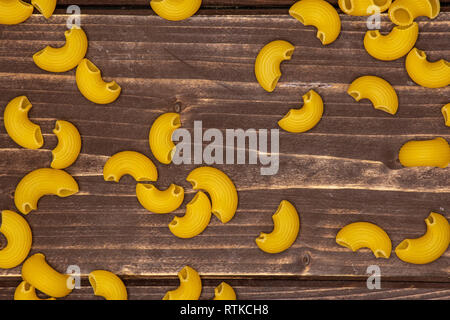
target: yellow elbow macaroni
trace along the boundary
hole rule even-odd
[[[42,146],[44,142],[40,127],[29,120],[28,115],[29,110],[32,108],[32,105],[26,96],[19,96],[9,102],[4,111],[4,122],[5,128],[9,136],[19,145],[25,148],[32,149],[38,149]]]
[[[304,106],[300,109],[292,109],[277,123],[281,128],[289,132],[298,133],[305,132],[313,128],[318,124],[322,117],[324,111],[322,98],[314,90],[310,90],[308,93],[303,96]]]
[[[43,196],[52,194],[61,197],[67,197],[76,193],[79,191],[78,184],[71,175],[62,170],[49,168],[40,168],[29,173],[20,181],[15,190],[14,197],[15,206],[24,214],[28,214],[31,210],[36,210],[39,199]]]
[[[6,239],[7,243],[5,247],[0,250],[0,268],[5,269],[14,268],[23,262],[27,256],[31,248],[32,242],[32,233],[29,225],[25,219],[20,215],[12,211],[6,210],[1,212],[1,220],[0,233],[2,233]]]
[[[236,300],[236,294],[234,290],[230,285],[225,282],[223,282],[218,286],[214,289],[215,295],[213,300]]]
[[[431,19],[436,18],[440,11],[440,4],[439,0],[395,0],[389,8],[389,16],[392,22],[398,25],[406,26],[411,24],[414,20],[416,18],[420,16],[426,16]]]
[[[72,290],[74,286],[74,280],[71,276],[60,273],[54,269],[47,263],[43,254],[37,253],[27,259],[22,266],[22,279],[35,288],[49,296],[59,298],[68,295]]]
[[[175,130],[181,126],[180,117],[179,113],[165,113],[158,117],[153,123],[150,130],[149,135],[149,142],[150,148],[153,154],[158,161],[164,164],[169,164],[172,160],[173,154],[175,150],[175,145],[172,141],[172,135]]]
[[[23,1],[19,0],[0,0],[0,24],[11,25],[18,24],[23,22],[31,16],[33,12],[33,6]]]
[[[167,292],[163,299],[164,300],[198,300],[201,294],[202,289],[202,285],[200,277],[196,270],[188,266],[186,266],[178,273],[178,277],[180,281],[180,285],[177,289]]]
[[[374,254],[376,258],[389,258],[391,253],[392,247],[391,240],[385,231],[376,225],[368,222],[357,222],[346,225],[339,231],[336,237],[336,243],[353,251],[357,251],[361,248],[366,247],[370,249]]]
[[[115,81],[109,82],[104,82],[100,71],[92,62],[87,59],[83,59],[79,64],[76,71],[76,82],[79,90],[86,99],[98,104],[108,104],[114,102],[119,96],[121,92],[121,88]]]
[[[57,1],[58,0],[31,0],[32,5],[47,19],[49,19],[52,15],[56,7]]]
[[[450,127],[450,103],[442,107],[441,111],[443,115],[444,119],[444,122],[446,126]]]
[[[290,7],[289,13],[291,16],[298,20],[306,26],[311,25],[317,28],[317,38],[325,45],[329,44],[335,41],[339,35],[341,30],[341,21],[336,9],[326,1],[322,0],[300,0]]]
[[[406,70],[408,74],[413,81],[421,86],[431,88],[436,88],[445,87],[450,84],[450,63],[444,59],[434,62],[427,61],[427,56],[424,51],[414,48],[408,53],[406,60]]]
[[[51,167],[57,169],[63,169],[68,167],[74,163],[78,157],[81,149],[81,137],[76,127],[71,123],[67,121],[59,120],[55,123],[55,128],[53,131],[58,139],[58,143],[54,150],[52,150],[53,159],[51,163]]]
[[[371,15],[375,13],[373,8],[379,8],[379,11],[382,12],[386,11],[390,6],[392,2],[391,0],[338,0],[338,4],[342,11],[347,14],[355,16],[366,16]]]
[[[133,151],[123,151],[113,155],[112,157],[108,159],[104,166],[103,171],[104,181],[110,181],[119,182],[119,181],[123,175],[128,174],[132,176],[137,181],[157,181],[158,175],[156,167],[150,159],[143,154]]]
[[[398,257],[403,261],[414,264],[425,264],[433,262],[444,254],[450,243],[450,225],[445,217],[437,213],[432,212],[425,220],[427,227],[427,231],[422,237],[414,239],[405,239],[396,247],[395,252]]]
[[[176,236],[180,238],[191,238],[196,236],[203,232],[208,225],[210,221],[211,215],[211,204],[207,196],[203,192],[199,191],[191,201],[187,204],[186,209],[186,214],[182,217],[176,217],[170,222],[169,227],[170,231]]]
[[[55,300],[55,298],[43,299],[39,298],[36,294],[36,291],[34,287],[25,281],[22,281],[16,289],[15,292],[14,296],[14,300]]]
[[[94,295],[103,297],[107,300],[127,300],[127,291],[125,286],[122,280],[116,275],[108,271],[102,270],[95,270],[90,273],[88,277],[91,285],[94,291]]]
[[[194,15],[199,9],[201,5],[202,1],[200,0],[151,0],[150,4],[155,13],[162,18],[172,21],[178,21],[186,19]]]
[[[362,76],[362,77],[355,79],[351,84],[347,92],[351,96],[357,101],[364,99],[369,99],[372,103],[375,109],[381,110],[394,115],[398,109],[398,97],[393,87],[385,80],[379,77],[373,76]]]
[[[447,141],[441,137],[430,140],[410,141],[404,144],[399,151],[399,160],[402,165],[406,167],[423,166],[427,166],[445,168],[450,161],[450,147]]]
[[[154,185],[148,184],[138,183],[136,186],[136,192],[137,198],[140,204],[146,209],[151,212],[161,214],[165,213],[169,213],[175,210],[180,207],[183,201],[184,197],[184,189],[181,187],[174,184],[171,184],[166,190],[162,191],[158,190]]]
[[[408,26],[395,26],[388,35],[381,35],[380,30],[370,30],[366,32],[364,40],[364,46],[367,52],[373,57],[379,60],[390,61],[398,59],[408,54],[415,44],[417,40],[419,32],[418,24],[415,22]]]
[[[260,51],[255,62],[255,75],[259,83],[266,91],[270,92],[274,91],[279,79],[281,76],[280,65],[283,60],[290,60],[295,48],[293,45],[286,41],[282,40],[277,40],[271,42],[263,47]]]
[[[238,194],[235,186],[229,177],[223,172],[215,168],[206,166],[197,168],[190,172],[186,180],[191,183],[194,189],[204,189],[210,196],[212,204],[212,212],[222,223],[226,223],[232,219],[235,215],[238,203]]]
[[[272,217],[274,228],[272,232],[268,234],[261,232],[258,238],[255,239],[256,243],[261,250],[268,253],[279,253],[288,249],[296,240],[300,229],[300,222],[298,213],[294,206],[289,201],[282,200],[276,212]]]
[[[59,48],[55,48],[48,46],[33,55],[33,60],[38,67],[46,71],[53,72],[66,72],[76,67],[85,56],[88,46],[88,40],[86,35],[82,28],[74,27],[70,30],[65,31],[66,42],[64,46]]]

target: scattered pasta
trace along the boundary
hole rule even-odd
[[[255,74],[258,82],[266,91],[270,92],[274,91],[279,79],[281,76],[280,65],[283,60],[290,60],[295,48],[293,45],[286,41],[282,40],[277,40],[271,42],[263,47],[256,58],[255,65]]]
[[[94,291],[94,295],[103,297],[107,300],[127,300],[127,290],[122,280],[118,276],[111,272],[103,270],[95,270],[90,273],[88,277],[91,285]]]
[[[347,93],[357,101],[364,99],[368,99],[373,103],[374,108],[395,115],[398,109],[398,97],[394,89],[390,83],[380,77],[372,76],[363,76],[354,80],[349,87]]]
[[[15,292],[14,296],[14,300],[55,300],[55,298],[42,299],[37,296],[35,288],[30,284],[25,281],[22,281],[16,289]]]
[[[443,115],[444,119],[444,122],[446,126],[450,127],[450,103],[442,107],[441,111]]]
[[[140,204],[146,209],[151,212],[160,214],[169,213],[175,210],[180,207],[184,199],[184,189],[181,187],[174,184],[171,184],[166,190],[162,191],[158,190],[154,185],[148,184],[138,183],[136,186],[136,192],[137,198]]]
[[[406,167],[425,166],[446,168],[450,161],[450,147],[447,141],[443,137],[438,137],[431,140],[413,141],[409,141],[402,146],[399,152],[399,160],[402,165]]]
[[[33,6],[23,1],[19,0],[0,0],[0,24],[8,25],[12,25],[21,23],[28,19],[32,15],[33,11]]]
[[[57,0],[31,0],[32,5],[47,19],[48,19],[52,16],[55,9],[56,8]]]
[[[40,198],[46,195],[56,195],[60,197],[67,197],[79,192],[78,184],[71,175],[62,170],[49,168],[40,168],[29,173],[20,181],[15,190],[14,197],[14,201],[16,206],[21,213],[27,214],[31,211],[37,209],[37,205]]]
[[[395,252],[396,254],[402,261],[414,264],[427,264],[436,260],[444,254],[450,243],[450,225],[445,217],[437,213],[431,212],[429,216],[425,220],[427,227],[427,231],[422,237],[414,239],[405,239],[396,247]]]
[[[180,281],[180,285],[177,289],[167,292],[163,299],[164,300],[198,300],[201,294],[202,289],[202,285],[200,277],[196,270],[188,266],[186,266],[178,273],[178,277]]]
[[[48,46],[33,55],[33,60],[38,67],[46,71],[53,72],[66,72],[76,67],[85,56],[88,48],[88,40],[86,34],[81,28],[74,27],[70,30],[66,30],[64,34],[66,39],[65,45],[59,48],[55,48]]]
[[[124,175],[129,174],[137,181],[157,181],[158,175],[156,166],[153,163],[149,158],[142,154],[134,151],[123,151],[113,155],[112,157],[108,159],[104,166],[103,171],[104,180],[118,182]]]
[[[186,19],[194,15],[199,9],[201,5],[202,1],[200,0],[151,0],[150,4],[154,12],[159,16],[167,20],[174,21],[178,21]]]
[[[289,14],[306,26],[311,25],[317,28],[317,38],[325,45],[329,44],[335,41],[339,35],[341,30],[341,20],[335,8],[326,1],[322,0],[300,0],[290,7]]]
[[[81,149],[81,137],[76,127],[70,122],[61,120],[57,120],[53,131],[58,139],[58,143],[54,150],[52,150],[53,159],[51,163],[51,167],[57,169],[63,169],[68,167],[72,165],[77,159]]]
[[[29,110],[32,108],[32,105],[26,96],[19,96],[9,102],[4,111],[4,122],[5,128],[9,136],[19,145],[25,148],[32,149],[37,149],[41,148],[44,142],[40,127],[29,120],[28,115]]]
[[[339,231],[336,237],[336,243],[353,251],[357,251],[361,248],[366,247],[370,249],[374,254],[376,258],[389,258],[391,253],[392,247],[391,240],[385,231],[373,223],[363,222],[357,222],[346,225]]]
[[[378,8],[380,13],[386,11],[390,6],[393,0],[338,0],[338,4],[341,10],[348,15],[359,16],[366,16],[370,15],[375,14],[374,8]]]
[[[150,130],[149,135],[149,142],[150,148],[153,154],[158,161],[164,164],[169,164],[172,160],[173,154],[175,150],[175,145],[172,141],[172,135],[175,130],[181,126],[180,117],[179,113],[165,113],[158,117],[153,123]]]
[[[444,59],[434,62],[427,61],[427,56],[425,52],[414,48],[408,53],[406,60],[406,70],[411,79],[416,83],[423,87],[434,88],[447,87],[450,83],[450,63]]]
[[[281,128],[289,132],[298,133],[305,132],[312,129],[318,124],[322,117],[324,111],[322,97],[313,90],[311,90],[303,96],[304,103],[303,107],[299,109],[292,109],[277,123]]]
[[[215,295],[213,300],[236,300],[236,294],[234,290],[230,285],[225,282],[223,282],[218,286],[214,289]]]
[[[87,59],[83,59],[79,64],[76,71],[76,82],[79,90],[86,99],[98,104],[108,104],[114,102],[119,96],[121,92],[121,87],[114,81],[108,82],[104,82],[102,78],[101,72],[92,62]]]
[[[440,11],[440,4],[439,0],[395,0],[389,8],[389,16],[392,22],[397,25],[407,26],[413,23],[414,19],[420,16],[426,16],[431,19],[436,18]]]

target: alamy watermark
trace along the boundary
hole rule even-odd
[[[370,30],[381,29],[381,12],[379,7],[375,5],[372,5],[367,8],[367,12],[369,15],[366,22],[367,28]]]
[[[69,30],[73,28],[80,28],[81,26],[81,9],[79,6],[75,5],[71,5],[67,8],[66,12],[69,16],[67,20],[66,25]]]
[[[381,270],[379,266],[377,265],[371,265],[367,267],[366,273],[370,275],[366,281],[367,287],[370,290],[378,289],[377,290],[381,289]]]

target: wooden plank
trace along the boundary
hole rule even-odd
[[[99,106],[85,100],[76,89],[74,71],[61,74],[50,74],[40,70],[32,63],[32,54],[48,44],[62,46],[66,15],[55,15],[51,24],[36,14],[26,23],[16,26],[0,26],[0,113],[11,98],[24,94],[34,103],[30,117],[42,126],[46,143],[40,151],[23,150],[13,143],[0,125],[0,208],[14,209],[12,194],[19,180],[29,171],[49,164],[51,150],[57,142],[51,131],[56,119],[72,120],[83,136],[82,156],[68,171],[78,180],[81,192],[64,200],[49,196],[41,200],[38,211],[27,216],[34,233],[33,252],[45,252],[51,264],[63,272],[69,264],[79,264],[84,275],[97,268],[106,268],[123,276],[172,277],[187,263],[207,277],[293,276],[304,279],[351,279],[365,277],[367,265],[378,264],[386,278],[398,280],[449,281],[449,252],[432,264],[419,266],[404,263],[394,256],[387,260],[376,260],[368,250],[353,253],[335,244],[334,238],[338,230],[348,223],[361,220],[377,223],[387,231],[395,246],[406,237],[418,237],[425,232],[424,219],[432,209],[447,216],[450,209],[449,168],[401,168],[397,160],[398,148],[408,140],[441,136],[449,140],[450,133],[443,123],[440,107],[448,101],[450,88],[428,89],[418,87],[407,77],[403,59],[393,62],[379,62],[369,57],[362,45],[366,22],[358,18],[342,16],[343,30],[339,40],[324,48],[317,39],[313,28],[305,27],[287,15],[233,16],[198,16],[175,25],[156,17],[89,15],[82,17],[82,24],[90,39],[88,57],[98,65],[107,79],[115,79],[123,87],[123,94],[113,105]],[[101,174],[103,165],[109,156],[121,150],[137,150],[151,157],[147,140],[150,123],[162,112],[174,111],[176,103],[180,102],[183,127],[192,130],[194,120],[202,120],[204,128],[274,129],[278,120],[292,107],[300,107],[300,96],[313,87],[323,96],[326,107],[324,117],[318,126],[306,134],[280,133],[280,170],[276,176],[260,176],[260,165],[226,165],[218,166],[231,176],[239,191],[240,204],[236,216],[229,224],[223,225],[214,218],[204,234],[189,240],[176,239],[166,227],[174,215],[152,215],[140,207],[134,195],[134,181],[126,176],[120,184],[104,182]],[[282,199],[292,200],[300,212],[302,224],[300,235],[292,248],[280,254],[268,255],[258,249],[253,241],[261,231],[270,232],[272,224],[271,216]],[[286,39],[297,46],[292,60],[282,65],[283,75],[276,91],[270,94],[263,91],[253,77],[254,58],[262,46],[273,39]],[[400,98],[399,112],[395,117],[373,109],[368,102],[357,103],[345,93],[349,82],[363,74],[381,75],[395,86]],[[450,14],[444,13],[435,20],[420,19],[420,35],[417,46],[427,51],[432,59],[449,58],[448,29]],[[193,197],[193,191],[184,179],[194,166],[159,165],[159,188],[174,182],[186,188],[186,203]],[[19,276],[20,268],[0,271],[4,278]],[[386,31],[390,26],[384,15],[382,28]],[[185,205],[174,213],[182,216]]]

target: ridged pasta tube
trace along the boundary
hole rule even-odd
[[[124,175],[129,174],[137,181],[157,181],[158,177],[157,168],[149,158],[139,152],[131,151],[123,151],[113,155],[113,156],[108,159],[104,166],[103,171],[104,180],[118,182]]]
[[[164,164],[169,164],[172,160],[173,154],[175,150],[175,145],[172,140],[172,136],[174,131],[181,126],[180,117],[179,113],[164,113],[157,118],[153,123],[150,130],[149,135],[149,142],[150,148],[153,154],[158,161]]]
[[[403,261],[414,264],[427,264],[436,260],[444,254],[450,243],[450,225],[445,217],[437,213],[431,212],[429,216],[425,220],[427,227],[427,231],[422,237],[414,239],[405,239],[396,247],[395,252],[398,257]]]
[[[180,285],[177,289],[167,292],[163,299],[164,300],[198,300],[201,294],[202,288],[201,278],[200,277],[196,270],[188,266],[186,266],[178,273],[178,277],[180,281]]]
[[[58,143],[54,150],[52,150],[53,159],[51,163],[51,167],[57,169],[63,169],[68,167],[72,165],[77,159],[81,149],[81,137],[76,127],[71,123],[67,121],[61,120],[57,120],[53,131],[58,139]]]
[[[95,270],[90,273],[88,277],[91,285],[94,291],[94,295],[103,297],[107,300],[127,300],[127,290],[122,280],[118,276],[111,272],[103,270]]]
[[[402,165],[406,167],[425,166],[446,168],[450,161],[450,147],[447,141],[443,137],[438,137],[431,140],[413,141],[409,141],[402,146],[399,152],[399,160]]]
[[[415,48],[408,53],[406,60],[406,70],[411,79],[416,83],[423,87],[434,88],[447,87],[450,83],[450,63],[444,59],[434,62],[427,61],[427,56],[425,52]]]
[[[20,181],[15,190],[14,197],[15,206],[24,214],[28,214],[31,210],[36,210],[39,199],[43,196],[48,195],[56,195],[60,197],[67,197],[79,192],[78,184],[70,174],[62,170],[47,168],[40,168],[29,173]]]
[[[202,1],[200,0],[151,0],[150,4],[155,13],[162,18],[172,21],[178,21],[186,19],[194,15],[199,9],[201,5]]]
[[[302,96],[304,103],[303,107],[299,109],[292,109],[277,123],[281,128],[289,132],[298,133],[305,132],[313,128],[318,124],[322,117],[324,111],[322,98],[314,90],[310,90],[309,92]]]
[[[389,16],[392,22],[397,25],[401,25],[406,26],[411,24],[414,20],[416,18],[420,16],[426,16],[431,19],[436,18],[440,11],[440,4],[439,0],[395,0],[389,8]]]
[[[389,258],[391,253],[392,247],[391,240],[385,231],[373,223],[365,222],[356,222],[347,225],[339,231],[336,237],[336,243],[353,251],[357,251],[361,248],[366,247],[372,251],[376,258]]]
[[[203,192],[199,191],[195,196],[186,206],[186,214],[182,217],[174,217],[169,226],[170,231],[176,236],[180,238],[191,238],[196,236],[203,232],[208,225],[210,221],[211,215],[211,204],[207,196]]]
[[[377,76],[363,76],[354,80],[349,87],[347,93],[357,101],[364,99],[369,99],[372,103],[374,108],[395,115],[398,109],[398,97],[395,90],[389,82]]]
[[[366,32],[364,40],[364,46],[367,52],[373,57],[379,60],[390,61],[398,59],[408,54],[415,44],[417,40],[419,32],[418,24],[415,22],[408,26],[395,26],[388,35],[382,35],[379,30],[370,30]]]
[[[68,275],[60,273],[54,269],[46,262],[45,257],[42,253],[37,253],[28,258],[24,263],[22,267],[22,276],[23,280],[42,292],[49,296],[58,298],[66,296],[73,290],[74,278]]]
[[[269,234],[261,232],[259,236],[255,240],[258,247],[263,251],[269,253],[279,253],[288,249],[296,241],[300,227],[300,222],[298,213],[294,206],[289,201],[283,200],[275,213],[272,217],[274,225],[273,231]]]
[[[0,0],[0,24],[8,25],[12,25],[21,23],[28,19],[32,15],[33,11],[33,6],[23,1],[19,0]]]
[[[43,70],[51,72],[66,72],[76,67],[85,56],[88,48],[88,40],[86,34],[81,28],[74,27],[70,30],[66,30],[64,34],[66,39],[65,45],[59,48],[55,48],[48,46],[33,55],[33,59],[36,65]]]
[[[393,0],[339,0],[338,3],[339,6],[343,12],[349,15],[358,16],[366,16],[371,15],[375,13],[372,9],[374,7],[378,7],[380,12],[386,11],[390,6]]]
[[[282,40],[277,40],[269,43],[262,48],[257,56],[255,63],[255,74],[258,82],[267,92],[273,92],[281,75],[280,65],[283,60],[290,60],[295,48],[293,45],[286,41]]]
[[[107,82],[103,81],[101,72],[92,62],[87,59],[83,59],[79,64],[76,71],[76,82],[79,90],[86,99],[98,104],[108,104],[114,102],[119,96],[121,92],[121,88],[115,81]]]
[[[32,5],[47,19],[48,19],[52,16],[55,9],[56,8],[57,0],[31,0]]]
[[[223,282],[218,286],[214,289],[215,295],[213,299],[214,300],[236,300],[236,294],[234,290],[230,285],[225,282]]]
[[[141,205],[146,209],[151,212],[160,214],[169,213],[175,210],[180,207],[184,199],[184,189],[178,185],[172,184],[164,191],[158,190],[154,185],[138,183],[136,186],[136,192],[137,198]]]
[[[450,127],[450,103],[442,107],[441,111],[443,115],[444,119],[444,122],[446,126]]]
[[[232,219],[235,215],[238,203],[238,194],[235,186],[229,177],[222,171],[212,167],[203,166],[205,167],[199,167],[190,172],[186,180],[191,183],[194,189],[198,190],[199,189],[205,190],[210,196],[212,204],[212,212],[222,223],[226,223]]]
[[[21,215],[9,210],[3,210],[1,213],[1,220],[0,233],[2,233],[6,239],[7,243],[5,247],[0,250],[0,268],[5,269],[14,268],[23,262],[28,255],[32,244],[32,233],[29,225],[25,219]]]
[[[29,120],[28,115],[29,110],[32,108],[32,105],[26,96],[19,96],[9,102],[4,111],[4,122],[5,128],[9,136],[19,145],[25,148],[32,149],[37,149],[41,148],[44,142],[40,127]]]
[[[15,292],[14,296],[14,300],[55,300],[55,298],[42,299],[37,296],[35,288],[30,284],[25,281],[22,281],[16,289]]]
[[[322,0],[301,0],[292,5],[289,10],[289,14],[306,26],[311,25],[317,28],[317,38],[325,45],[329,44],[335,41],[339,35],[341,30],[341,20],[335,8],[326,1]]]

